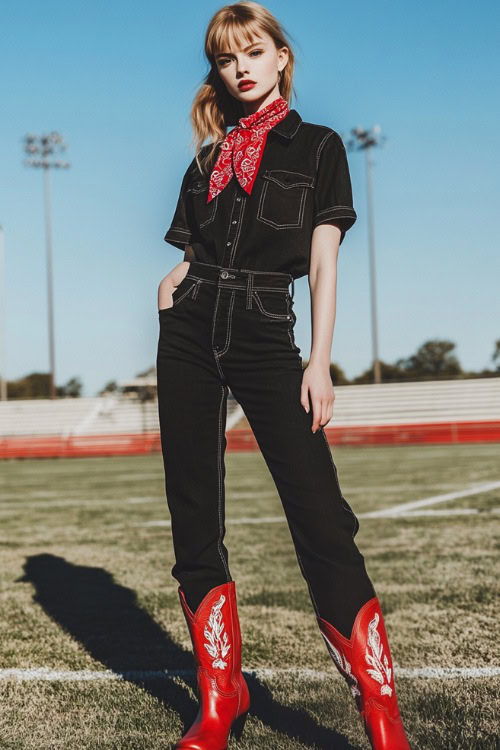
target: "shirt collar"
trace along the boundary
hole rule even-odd
[[[302,121],[300,114],[294,109],[290,109],[287,115],[270,130],[288,138],[292,138],[297,131]]]

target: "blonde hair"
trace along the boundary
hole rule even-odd
[[[192,145],[195,149],[197,164],[201,171],[208,170],[218,143],[225,138],[228,126],[235,125],[240,117],[245,116],[242,104],[229,93],[218,72],[215,55],[221,51],[236,45],[250,44],[256,36],[266,33],[273,39],[277,49],[286,46],[289,51],[288,61],[280,76],[279,85],[280,95],[290,104],[293,87],[292,81],[295,58],[289,41],[289,35],[273,15],[261,4],[248,0],[221,7],[211,18],[206,31],[204,50],[210,69],[194,98],[190,114],[193,136]],[[199,156],[204,142],[208,137],[211,142],[211,146],[201,160]]]

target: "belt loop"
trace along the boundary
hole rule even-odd
[[[248,275],[247,286],[246,309],[252,309],[253,293],[253,287],[254,277],[253,273],[249,272]]]
[[[292,276],[292,289],[291,298],[293,301],[294,295],[294,279]]]

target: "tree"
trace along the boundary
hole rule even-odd
[[[113,380],[107,382],[103,388],[99,391],[97,395],[102,396],[111,393],[118,392],[119,388],[117,381]]]
[[[65,385],[56,387],[56,392],[57,396],[61,397],[72,398],[81,397],[81,393],[83,385],[81,381],[78,377],[74,377],[69,379]]]
[[[426,378],[453,377],[462,374],[462,369],[455,355],[452,353],[455,348],[455,344],[451,341],[434,339],[428,341],[421,345],[415,354],[406,359],[400,359],[396,361],[395,366],[401,368],[404,372],[406,376]]]
[[[381,378],[382,382],[394,382],[406,379],[406,373],[398,366],[380,360]],[[372,366],[356,377],[352,381],[353,384],[357,384],[374,383],[374,369],[372,364]]]

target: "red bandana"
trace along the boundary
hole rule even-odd
[[[218,157],[211,174],[207,202],[208,203],[225,188],[234,173],[240,184],[247,193],[251,193],[262,157],[269,130],[285,117],[290,112],[286,101],[283,97],[279,97],[261,110],[239,119],[239,124],[229,132],[222,143]]]

